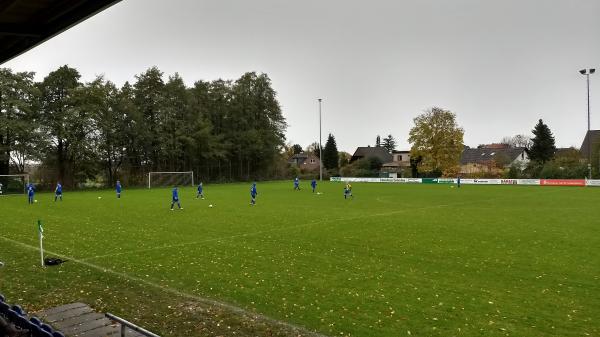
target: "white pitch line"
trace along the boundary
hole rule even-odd
[[[49,254],[63,257],[71,262],[77,263],[96,270],[107,273],[126,279],[140,283],[175,295],[198,301],[205,304],[223,308],[240,315],[246,315],[272,324],[281,326],[303,334],[307,334],[316,337],[328,337],[318,333],[296,325],[268,317],[261,314],[255,313],[227,303],[183,292],[179,290],[161,285],[157,283],[141,278],[100,266],[68,256],[47,250],[44,250]],[[34,246],[1,236],[0,239],[30,250],[38,251],[39,247]]]

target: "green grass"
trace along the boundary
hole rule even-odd
[[[319,189],[323,195],[312,195],[305,181],[303,191],[293,192],[291,182],[258,183],[258,205],[249,207],[249,184],[205,185],[206,200],[195,200],[192,187],[181,191],[183,211],[169,211],[170,189],[126,190],[119,201],[112,191],[65,193],[65,201],[54,203],[50,194],[37,194],[38,203],[29,207],[24,196],[0,198],[0,260],[7,264],[0,271],[0,293],[32,310],[80,300],[104,311],[111,311],[166,336],[253,335],[286,334],[267,321],[244,319],[230,309],[203,300],[212,299],[331,336],[507,336],[599,336],[600,328],[600,189],[563,187],[465,186],[459,189],[441,185],[354,184],[354,200],[344,200],[341,183],[321,183]],[[35,222],[39,218],[45,222],[45,249],[76,259],[58,267],[40,269]]]

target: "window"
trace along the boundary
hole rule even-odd
[[[403,160],[402,155],[398,155],[398,161],[402,161]]]
[[[311,159],[310,162],[312,164],[314,164],[316,161],[313,159]]]

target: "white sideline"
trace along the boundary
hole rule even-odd
[[[268,317],[261,314],[252,312],[230,304],[191,294],[189,294],[173,288],[167,287],[151,281],[107,268],[96,265],[79,259],[54,252],[46,250],[47,253],[65,258],[71,262],[77,263],[93,269],[146,285],[172,294],[201,302],[205,304],[223,308],[240,315],[245,315],[268,322],[272,324],[277,325],[305,334],[316,337],[328,337],[318,333],[296,325]],[[0,235],[0,239],[30,250],[39,251],[38,247],[5,237]]]

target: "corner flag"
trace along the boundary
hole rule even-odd
[[[44,262],[43,243],[43,237],[44,239],[43,233],[44,229],[43,231],[42,221],[40,220],[38,220],[38,229],[40,245],[41,262],[41,266],[44,267]]]
[[[43,227],[41,221],[42,220],[38,220],[38,228],[39,234],[41,239],[43,239],[43,231],[44,233]]]

